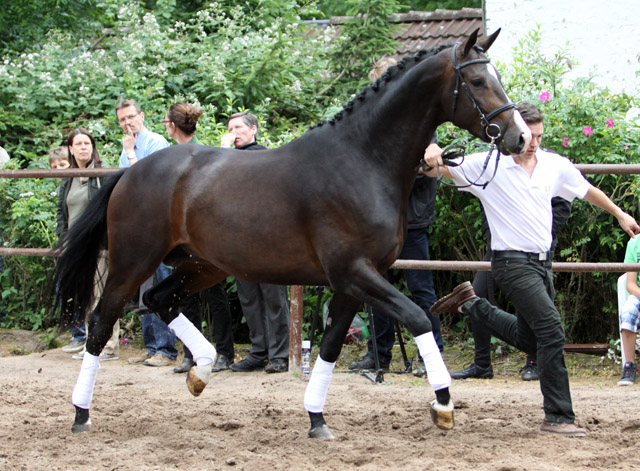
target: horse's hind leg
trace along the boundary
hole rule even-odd
[[[304,397],[304,405],[309,414],[311,425],[309,432],[309,437],[324,440],[335,438],[325,421],[323,415],[324,406],[328,389],[332,376],[336,361],[340,353],[347,333],[356,311],[361,303],[356,299],[336,292],[330,304],[329,315],[320,348],[320,353],[315,363]]]
[[[99,355],[111,336],[113,328],[119,317],[124,301],[118,306],[117,299],[114,307],[108,308],[114,304],[107,299],[105,305],[105,300],[100,300],[90,314],[87,321],[87,339],[80,372],[71,398],[76,410],[75,419],[71,429],[73,433],[89,431],[90,425],[89,409],[92,399],[99,363]],[[99,258],[94,287],[94,300],[99,300],[103,291],[107,274],[107,267],[105,258]]]
[[[144,294],[144,302],[152,311],[158,314],[161,318],[175,334],[192,353],[196,365],[190,369],[186,379],[188,390],[195,396],[199,396],[209,382],[211,371],[211,366],[215,361],[217,354],[215,348],[193,324],[189,319],[180,312],[180,306],[186,297],[216,284],[225,278],[226,274],[211,265],[200,262],[184,262],[166,279]]]

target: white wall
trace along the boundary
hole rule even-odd
[[[640,97],[640,80],[635,73],[640,70],[638,56],[640,52],[640,0],[485,0],[487,33],[491,33],[498,28],[502,28],[500,35],[492,47],[489,54],[492,59],[502,62],[510,61],[514,47],[521,38],[540,24],[544,56],[550,58],[569,42],[568,54],[579,63],[569,76],[571,78],[588,76],[590,71],[595,71],[598,85],[607,87],[617,93],[624,91],[631,95]]]

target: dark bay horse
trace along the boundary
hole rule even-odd
[[[478,40],[477,31],[463,44],[444,46],[403,60],[355,97],[333,120],[313,128],[299,138],[277,149],[249,152],[184,144],[164,149],[110,178],[60,245],[56,276],[60,299],[82,309],[92,305],[93,279],[99,251],[107,247],[109,272],[101,300],[88,318],[89,332],[84,359],[72,399],[77,411],[72,431],[89,431],[89,411],[101,352],[124,305],[162,261],[176,268],[172,275],[144,294],[147,306],[160,316],[193,353],[196,363],[186,379],[191,393],[198,396],[207,384],[216,350],[178,310],[182,300],[187,296],[218,283],[230,274],[250,281],[286,285],[328,285],[335,293],[318,357],[303,400],[311,420],[310,436],[321,439],[334,438],[323,417],[323,408],[332,373],[350,323],[362,302],[401,321],[414,336],[437,398],[431,403],[431,416],[438,428],[453,428],[453,405],[449,392],[450,378],[432,335],[430,322],[423,311],[381,276],[398,257],[406,231],[406,205],[424,151],[439,124],[450,121],[481,139],[499,141],[503,152],[520,153],[531,134],[502,87],[496,70],[484,55],[500,31]]]

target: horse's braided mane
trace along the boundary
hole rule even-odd
[[[333,125],[344,117],[345,114],[352,111],[356,101],[364,101],[369,89],[376,93],[385,83],[392,81],[424,60],[437,54],[443,50],[452,47],[452,43],[435,47],[429,50],[421,50],[411,56],[404,56],[399,63],[390,67],[374,82],[368,85],[350,101],[344,105],[342,110],[338,112],[330,119],[325,121],[321,121],[310,127],[309,130],[322,126],[327,123]]]

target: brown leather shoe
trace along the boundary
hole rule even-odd
[[[569,437],[582,437],[586,436],[586,429],[578,427],[575,424],[571,423],[549,422],[551,421],[544,420],[540,430],[543,433],[551,433]]]
[[[455,287],[451,293],[441,298],[431,306],[430,311],[433,315],[439,315],[445,312],[452,312],[450,313],[461,312],[460,307],[466,302],[477,297],[470,282],[467,281]]]

